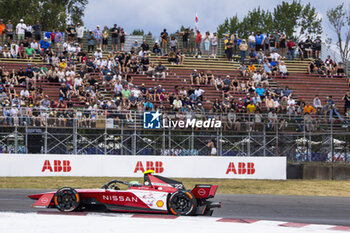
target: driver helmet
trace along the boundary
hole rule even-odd
[[[130,186],[140,185],[141,184],[137,181],[131,181],[129,182]]]

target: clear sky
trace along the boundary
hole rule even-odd
[[[263,9],[271,11],[276,5],[282,2],[281,0],[90,0],[85,12],[84,22],[86,27],[90,29],[94,28],[98,25],[110,27],[115,23],[124,28],[129,35],[135,29],[143,29],[146,33],[150,31],[157,37],[164,28],[167,28],[169,32],[174,32],[179,29],[181,25],[194,27],[195,13],[197,13],[199,20],[199,28],[203,31],[207,31],[214,32],[219,24],[223,23],[226,17],[231,17],[236,14],[241,18],[249,11],[259,6]],[[317,10],[323,18],[323,23],[324,33],[332,37],[327,18],[326,13],[329,8],[332,8],[341,3],[348,0],[316,0],[312,1],[300,0],[304,4],[310,2]]]

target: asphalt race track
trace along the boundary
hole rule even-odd
[[[262,195],[244,195],[222,194],[217,194],[215,200],[224,202],[221,209],[215,209],[213,216],[225,218],[255,219],[264,220],[270,220],[319,224],[324,224],[350,226],[350,198],[338,197],[321,197],[299,196],[284,196]],[[0,211],[23,212],[36,212],[42,210],[30,207],[35,202],[28,198],[26,195],[48,191],[46,190],[34,190],[12,189],[0,189]]]

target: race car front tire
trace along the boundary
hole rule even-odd
[[[170,195],[167,202],[168,206],[168,210],[171,214],[184,216],[193,215],[196,213],[197,205],[197,201],[195,197],[190,191],[182,190],[178,190]]]
[[[79,207],[80,202],[80,198],[79,193],[74,189],[69,187],[65,187],[60,189],[55,193],[54,200],[54,201],[56,208],[62,212],[71,212],[75,210]]]

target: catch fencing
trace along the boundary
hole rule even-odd
[[[212,148],[208,143],[212,141],[216,150],[215,156],[286,156],[289,161],[307,161],[340,162],[350,161],[350,120],[341,121],[334,119],[330,122],[328,116],[315,116],[311,119],[307,119],[300,116],[279,115],[276,121],[271,120],[266,114],[261,114],[261,121],[257,120],[255,114],[235,114],[236,121],[230,122],[226,114],[216,114],[214,118],[222,121],[222,127],[218,128],[175,128],[143,129],[143,113],[131,112],[133,121],[127,121],[122,112],[117,119],[111,112],[104,111],[98,113],[95,118],[53,118],[48,114],[32,119],[27,118],[21,121],[13,119],[12,124],[2,118],[0,132],[0,153],[76,154],[115,155],[153,155],[176,156],[202,156],[211,154]],[[175,113],[167,113],[167,119],[175,121],[183,118]],[[196,114],[191,117],[204,120],[211,116]],[[73,116],[80,116],[77,111]]]

